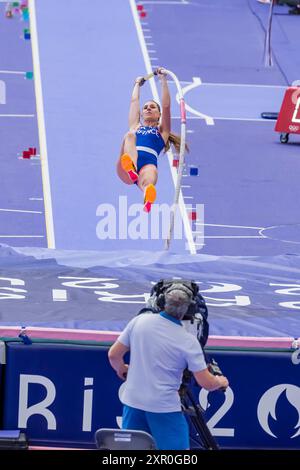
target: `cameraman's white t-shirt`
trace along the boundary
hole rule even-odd
[[[168,318],[158,314],[145,313],[132,319],[118,338],[119,342],[130,348],[130,363],[126,381],[120,397],[122,403],[132,407],[151,412],[174,412],[182,410],[178,391],[181,383],[183,370],[187,368],[193,373],[207,368],[202,349],[196,337],[184,329],[181,323],[164,313]]]

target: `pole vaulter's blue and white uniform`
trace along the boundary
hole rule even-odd
[[[137,129],[136,134],[136,146],[138,154],[137,165],[137,172],[139,173],[142,167],[148,164],[154,164],[157,168],[157,160],[159,155],[165,146],[165,143],[159,131],[159,127],[146,126],[142,126]]]

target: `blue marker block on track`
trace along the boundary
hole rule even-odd
[[[191,167],[190,170],[190,176],[197,176],[198,174],[198,168],[196,167]]]
[[[23,15],[22,13],[23,19],[24,21],[28,22],[29,20],[29,12],[25,10],[23,10]]]
[[[30,29],[26,28],[26,30],[25,28],[23,32],[24,34],[24,39],[26,40],[30,40],[31,36],[30,33]]]

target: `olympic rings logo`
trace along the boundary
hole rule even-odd
[[[289,125],[289,130],[292,132],[297,132],[300,128],[299,126],[291,125]]]

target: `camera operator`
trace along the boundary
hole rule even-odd
[[[166,291],[164,311],[154,315],[144,313],[132,319],[110,349],[108,354],[110,363],[120,378],[126,381],[120,398],[123,405],[123,429],[132,429],[146,431],[154,437],[158,449],[165,450],[184,450],[189,448],[189,436],[188,425],[182,412],[180,398],[178,393],[181,383],[183,371],[187,368],[192,372],[198,384],[207,390],[211,391],[228,387],[228,380],[223,376],[214,376],[208,370],[201,347],[197,338],[183,328],[180,320],[185,316],[192,298],[185,291],[174,288]],[[123,358],[125,353],[130,350],[130,365],[125,364]]]

